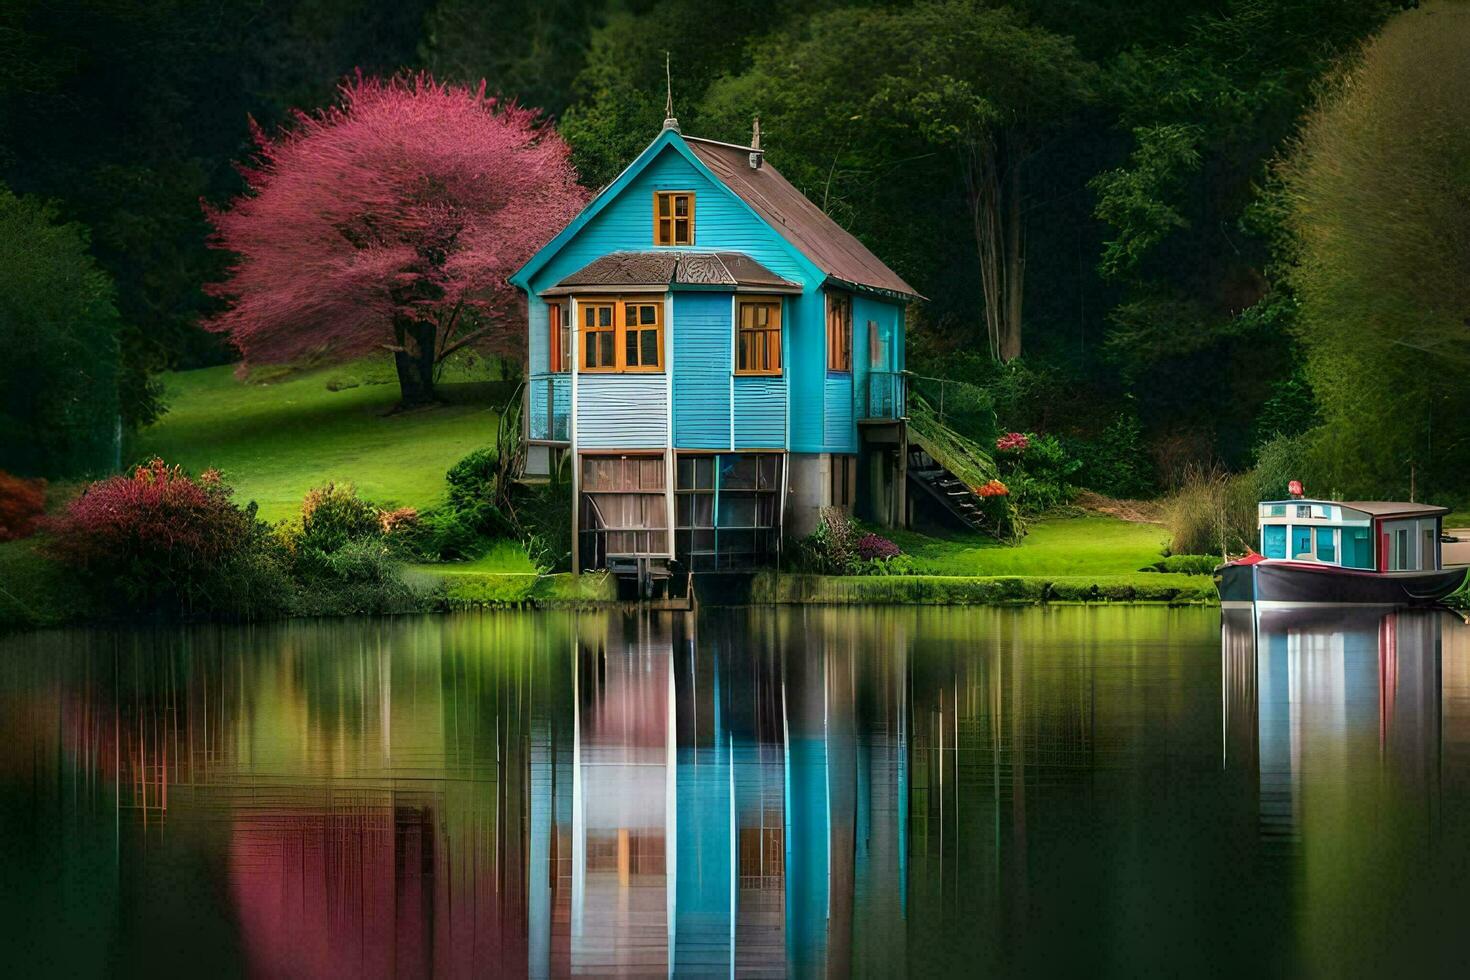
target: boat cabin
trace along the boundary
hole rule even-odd
[[[1260,554],[1266,559],[1316,563],[1351,569],[1385,572],[1439,570],[1442,566],[1440,539],[1446,508],[1418,503],[1363,501],[1345,502],[1301,499],[1261,502],[1258,513]]]

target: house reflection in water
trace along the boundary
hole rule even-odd
[[[532,975],[665,971],[773,976],[823,967],[842,970],[851,946],[853,895],[857,870],[887,879],[875,892],[902,894],[900,840],[887,833],[868,834],[873,806],[894,812],[905,780],[901,735],[891,744],[857,746],[853,713],[857,683],[853,657],[827,649],[840,641],[814,625],[804,637],[730,631],[696,642],[693,618],[644,618],[582,620],[569,652],[576,666],[570,746],[534,746],[532,793],[530,866],[555,868],[543,881],[534,873],[529,896],[529,965]],[[895,709],[903,695],[901,653],[888,700]],[[859,822],[865,829],[863,846],[854,846]],[[801,658],[782,655],[790,647],[804,650]]]

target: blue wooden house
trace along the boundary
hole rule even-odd
[[[558,235],[511,278],[528,298],[527,471],[533,476],[569,463],[574,489],[574,569],[621,567],[642,559],[695,571],[756,566],[774,560],[782,537],[812,531],[824,506],[847,507],[866,519],[893,526],[905,520],[904,317],[916,291],[763,160],[757,128],[750,147],[683,136],[671,118],[656,139]]]

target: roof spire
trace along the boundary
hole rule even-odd
[[[755,115],[753,119],[753,128],[750,146],[752,151],[749,156],[749,164],[751,169],[760,169],[763,157],[761,146],[761,137],[759,116]]]
[[[663,129],[680,132],[678,120],[674,117],[673,106],[670,61],[670,52],[666,50],[666,117],[663,123]]]

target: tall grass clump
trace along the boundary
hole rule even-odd
[[[1198,468],[1187,470],[1178,488],[1164,501],[1164,522],[1170,533],[1170,553],[1175,554],[1228,556],[1241,553],[1254,544],[1258,495],[1254,474],[1231,474],[1223,470]]]

